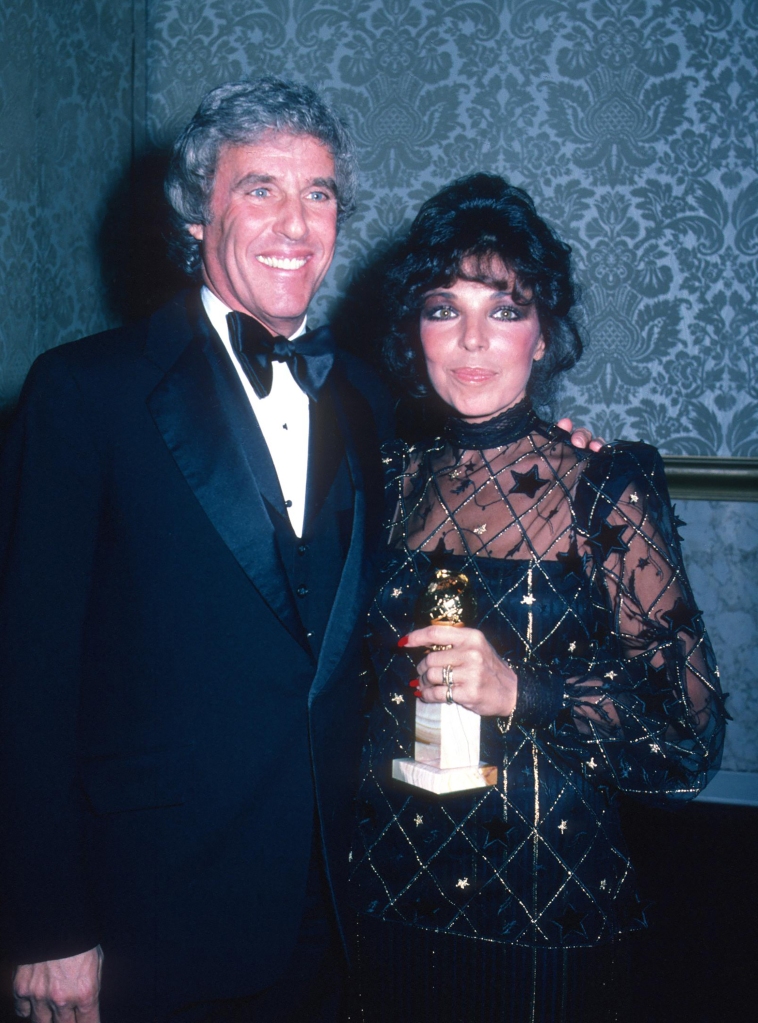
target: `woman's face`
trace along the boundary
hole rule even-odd
[[[420,319],[420,336],[429,378],[437,394],[463,418],[472,422],[484,421],[517,404],[524,396],[534,361],[542,358],[545,348],[535,304],[519,305],[512,298],[513,277],[499,260],[493,260],[487,265],[488,276],[507,282],[504,288],[459,278],[450,286],[432,290],[424,296]],[[462,267],[464,274],[470,273],[465,261]],[[477,266],[471,266],[472,276]]]

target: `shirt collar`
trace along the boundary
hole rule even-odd
[[[226,318],[227,314],[232,311],[222,300],[205,285],[201,289],[201,297],[207,315],[212,325],[225,345],[229,344],[228,324]],[[294,340],[306,332],[307,314],[297,330],[289,336],[288,340]]]

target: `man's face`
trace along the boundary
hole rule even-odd
[[[190,225],[190,233],[201,242],[204,282],[230,308],[253,315],[274,333],[290,336],[302,322],[311,299],[322,282],[333,257],[337,232],[337,208],[334,161],[329,149],[310,136],[270,132],[253,144],[224,146],[219,155],[210,206],[210,223]]]

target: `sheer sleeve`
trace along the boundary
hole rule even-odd
[[[529,662],[513,665],[519,678],[519,696],[513,722],[530,727],[547,726],[551,742],[591,782],[613,786],[647,802],[659,803],[695,797],[719,766],[726,718],[715,660],[685,572],[661,459],[656,450],[643,444],[620,444],[607,449],[589,462],[577,486],[575,503],[578,540],[587,571],[591,574],[595,616],[593,653],[583,673],[568,677],[553,667]]]
[[[399,438],[383,443],[381,447],[382,464],[384,471],[384,521],[387,533],[388,546],[393,547],[401,541],[403,535],[402,512],[404,499],[418,484],[419,450]]]

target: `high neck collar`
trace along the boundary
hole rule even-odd
[[[523,437],[535,427],[539,421],[528,398],[525,398],[516,405],[491,419],[477,423],[470,423],[460,418],[449,416],[444,426],[443,437],[457,450],[485,450],[504,446]]]

